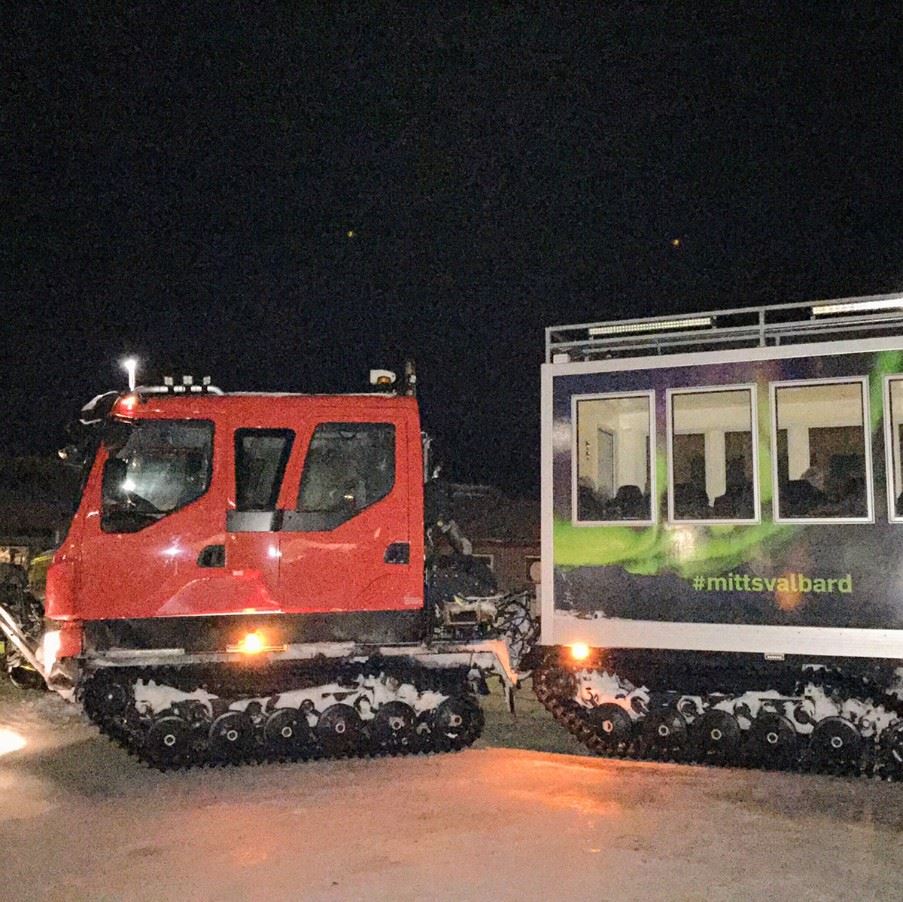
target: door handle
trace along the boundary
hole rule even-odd
[[[197,559],[197,563],[199,567],[212,568],[220,568],[225,566],[225,545],[210,545],[203,548]]]
[[[384,556],[384,562],[388,564],[400,564],[405,565],[409,563],[410,559],[410,547],[409,543],[403,542],[397,542],[389,545],[386,549]]]

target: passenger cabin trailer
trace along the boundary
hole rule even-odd
[[[774,761],[889,770],[902,763],[903,625],[903,299],[899,294],[548,328],[542,379],[542,643],[576,650],[540,673],[537,690],[566,726],[601,752],[711,756],[725,760],[751,754]]]

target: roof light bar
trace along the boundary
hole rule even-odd
[[[663,332],[683,329],[704,328],[712,326],[714,322],[711,316],[646,322],[640,322],[599,326],[593,326],[588,329],[589,335],[593,337],[638,333]]]
[[[895,297],[885,298],[879,300],[817,305],[812,307],[812,316],[818,316],[849,313],[861,313],[892,310],[903,310],[903,295]]]

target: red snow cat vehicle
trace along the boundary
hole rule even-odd
[[[477,700],[491,675],[501,678],[513,706],[513,688],[529,673],[536,695],[558,722],[593,750],[606,755],[902,777],[903,769],[903,295],[887,295],[548,328],[542,377],[542,644],[527,594],[502,595],[457,528],[448,488],[431,476],[430,443],[421,431],[412,367],[401,377],[374,370],[369,394],[329,396],[226,393],[190,379],[99,396],[81,411],[82,440],[68,451],[85,471],[79,507],[48,572],[44,607],[15,580],[0,595],[0,625],[8,640],[7,666],[32,671],[52,688],[80,703],[99,729],[151,765],[165,769],[209,763],[455,750],[474,742],[484,722]]]
[[[510,690],[517,680],[505,636],[522,652],[533,630],[527,595],[500,596],[489,571],[467,553],[469,544],[445,512],[446,501],[439,483],[429,485],[425,520],[425,449],[410,366],[402,391],[389,371],[373,372],[373,393],[336,396],[224,394],[206,381],[165,379],[166,385],[98,396],[81,413],[88,440],[66,453],[85,462],[82,501],[48,572],[43,627],[33,597],[6,604],[0,616],[19,670],[30,665],[52,688],[77,699],[100,730],[146,761],[163,769],[212,762],[454,750],[467,746],[480,735],[484,718],[474,695],[486,691],[485,675],[494,671]]]

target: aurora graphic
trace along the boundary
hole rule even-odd
[[[700,364],[568,373],[564,366],[552,377],[552,512],[555,613],[573,616],[692,623],[903,629],[903,516],[898,521],[896,502],[903,486],[899,454],[903,432],[903,375],[903,351],[881,351],[702,362],[732,355],[700,354]],[[605,406],[625,397],[650,425],[630,441],[605,419]],[[747,427],[734,428],[727,405],[728,393],[733,404],[745,404]],[[581,427],[577,400],[597,405]],[[703,500],[693,508],[691,489]]]

